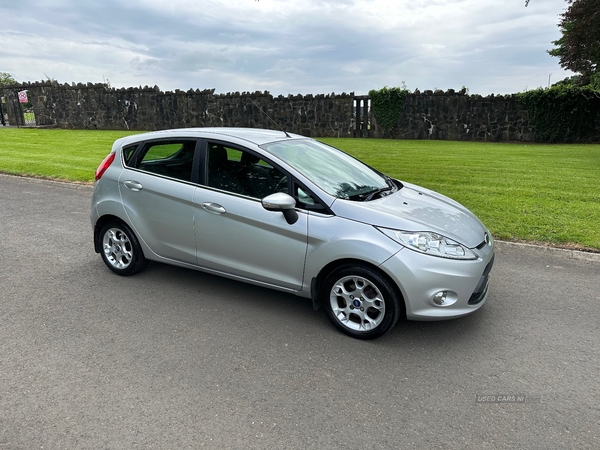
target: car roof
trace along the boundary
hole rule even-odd
[[[205,128],[186,128],[163,130],[133,135],[118,139],[115,143],[115,146],[122,146],[146,140],[166,138],[182,138],[180,137],[216,139],[233,138],[244,140],[255,145],[260,145],[276,141],[291,139],[306,139],[306,137],[299,135],[276,130],[253,128],[219,127]]]

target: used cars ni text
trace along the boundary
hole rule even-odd
[[[387,333],[402,316],[410,320],[438,320],[466,316],[481,307],[488,296],[489,275],[494,261],[494,241],[489,231],[471,211],[439,193],[391,178],[343,152],[313,139],[281,131],[241,128],[191,128],[145,133],[118,139],[96,171],[91,216],[95,248],[109,269],[120,275],[131,275],[143,269],[149,260],[191,268],[311,298],[316,309],[321,305],[332,323],[341,331],[355,338],[372,339]]]

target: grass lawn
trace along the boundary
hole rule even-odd
[[[391,176],[435,190],[455,199],[475,212],[497,238],[547,243],[555,245],[581,247],[600,250],[600,145],[558,145],[389,140],[367,139],[341,139],[325,138],[321,140],[344,150]],[[53,178],[91,183],[96,167],[109,151],[114,139],[137,132],[115,131],[0,128],[0,172]]]
[[[600,249],[600,145],[553,145],[435,141],[339,140],[323,139],[323,141],[336,145],[391,176],[435,190],[455,199],[469,208],[489,227],[495,237],[508,240],[520,240]]]
[[[0,172],[14,174],[52,178],[71,181],[86,182],[93,182],[95,170],[104,157],[109,153],[113,142],[118,138],[140,132],[45,129],[15,128],[5,128],[0,126]]]

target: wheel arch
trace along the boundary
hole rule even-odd
[[[109,214],[99,217],[94,226],[94,236],[93,240],[94,244],[94,249],[96,253],[100,253],[102,248],[100,232],[105,225],[110,222],[118,222],[127,225],[131,230],[131,226],[128,224],[121,218],[117,216]]]
[[[366,267],[378,272],[382,276],[386,278],[394,289],[400,300],[402,309],[401,313],[401,317],[406,318],[406,302],[401,290],[391,276],[379,266],[363,260],[351,258],[345,258],[333,261],[332,261],[326,265],[319,271],[318,275],[311,280],[311,296],[314,310],[319,309],[322,304],[319,299],[321,290],[323,285],[329,276],[335,271],[345,267],[351,267],[359,265]]]

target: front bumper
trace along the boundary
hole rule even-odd
[[[490,274],[494,261],[494,246],[492,242],[483,249],[477,250],[478,260],[463,261],[440,258],[415,252],[405,248],[386,261],[381,267],[392,277],[400,289],[405,301],[407,319],[412,320],[426,321],[441,320],[461,317],[472,313],[482,307],[488,297]]]

